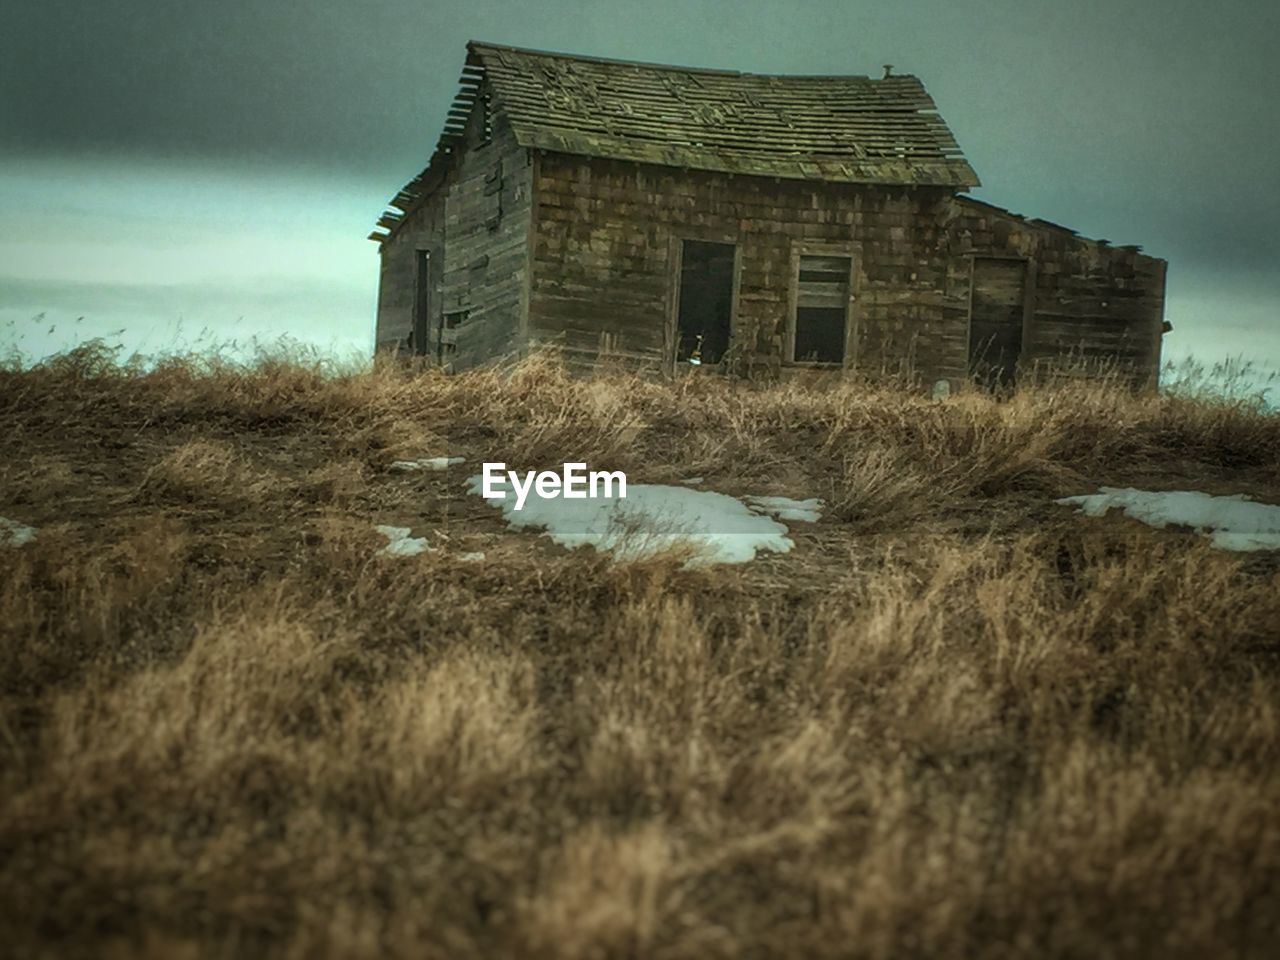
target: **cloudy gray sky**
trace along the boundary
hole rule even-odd
[[[88,332],[125,329],[124,340],[158,350],[207,326],[215,340],[292,334],[322,344],[363,351],[372,341],[377,248],[364,239],[383,204],[430,154],[453,94],[468,38],[620,58],[769,72],[878,74],[884,62],[922,77],[983,182],[981,198],[1118,243],[1137,243],[1170,261],[1168,316],[1177,326],[1169,346],[1213,359],[1230,352],[1280,366],[1280,244],[1274,224],[1280,223],[1280,76],[1272,65],[1280,32],[1280,6],[1252,0],[1132,0],[1125,2],[1010,0],[789,0],[597,2],[467,0],[229,0],[208,4],[153,0],[17,0],[0,35],[0,336],[36,354]]]

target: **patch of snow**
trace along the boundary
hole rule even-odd
[[[374,529],[388,539],[388,544],[378,551],[380,555],[397,556],[413,556],[432,550],[428,547],[426,538],[416,538],[409,536],[412,528],[380,525]]]
[[[379,555],[396,556],[413,556],[425,553],[441,553],[438,548],[429,546],[427,538],[423,537],[416,538],[409,535],[412,528],[380,525],[374,529],[388,539],[388,544],[378,551]],[[481,551],[459,553],[456,558],[461,562],[477,562],[485,559],[485,553]]]
[[[1245,551],[1265,549],[1280,550],[1280,506],[1256,502],[1244,495],[1214,496],[1195,491],[1145,491],[1132,488],[1115,488],[1103,487],[1098,494],[1063,498],[1055,503],[1078,506],[1087,516],[1102,516],[1112,509],[1121,509],[1126,515],[1155,527],[1162,528],[1172,524],[1188,526],[1208,536],[1213,545],[1222,549]]]
[[[445,456],[412,460],[401,460],[392,462],[389,467],[390,471],[401,472],[411,472],[425,470],[439,471],[444,470],[451,466],[464,462],[464,457],[450,457]]]
[[[19,547],[35,539],[36,533],[35,528],[0,516],[0,546]]]
[[[749,505],[773,516],[778,519],[812,523],[819,521],[824,504],[821,499],[813,498],[802,500],[779,496],[748,496],[743,498]]]
[[[490,504],[501,509],[508,524],[516,528],[543,528],[554,541],[571,548],[590,544],[618,559],[629,560],[655,555],[667,549],[691,548],[696,552],[687,564],[742,563],[755,559],[757,551],[789,552],[794,546],[786,526],[747,507],[741,500],[724,494],[670,485],[628,483],[626,498],[610,497],[574,499],[542,498],[532,491],[520,512],[515,510],[515,496],[486,498]],[[483,476],[477,475],[469,479],[469,492],[483,496]]]
[[[693,486],[701,484],[704,482],[704,478],[700,476],[689,478],[678,481],[681,485],[686,485]]]
[[[1235,551],[1280,550],[1280,533],[1245,533],[1230,531],[1216,530],[1209,534],[1211,543],[1218,548]]]

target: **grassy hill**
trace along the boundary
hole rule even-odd
[[[1280,553],[1224,553],[1190,532],[1080,515],[1052,500],[1107,485],[1247,494],[1280,504],[1280,417],[1239,402],[1126,393],[1103,385],[1036,388],[1002,403],[968,393],[937,402],[891,386],[854,383],[835,391],[691,379],[672,385],[616,374],[574,381],[544,357],[509,371],[446,377],[427,371],[327,374],[310,365],[269,360],[250,368],[188,358],[130,370],[89,346],[30,370],[0,370],[0,515],[36,529],[32,542],[0,549],[0,939],[18,956],[562,957],[1269,956],[1280,930]],[[820,522],[790,525],[796,548],[739,566],[685,567],[677,555],[624,564],[508,527],[464,482],[487,459],[532,469],[577,459],[656,484],[690,479],[724,493],[824,498]],[[435,549],[413,557],[383,556],[376,524],[408,526]],[[394,472],[396,459],[465,456],[449,471]]]

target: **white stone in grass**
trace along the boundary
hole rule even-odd
[[[463,457],[449,457],[445,456],[412,460],[401,460],[392,462],[388,469],[395,472],[413,472],[426,470],[435,471],[442,471],[451,466],[465,462]]]
[[[769,514],[780,520],[786,520],[811,523],[816,522],[821,518],[821,512],[824,502],[817,498],[801,500],[780,496],[748,496],[743,499],[752,507]]]
[[[36,538],[36,529],[27,525],[0,516],[0,546],[13,547],[20,547]]]
[[[388,540],[388,544],[378,551],[380,555],[395,556],[412,556],[433,550],[427,544],[426,538],[415,538],[410,536],[411,528],[392,526],[380,525],[374,528]]]
[[[1215,496],[1196,491],[1147,491],[1130,488],[1101,487],[1098,494],[1063,498],[1054,501],[1059,504],[1078,506],[1087,516],[1102,517],[1113,509],[1121,510],[1125,515],[1157,528],[1178,525],[1190,527],[1208,537],[1213,546],[1233,551],[1280,550],[1280,506],[1257,502],[1245,495]]]

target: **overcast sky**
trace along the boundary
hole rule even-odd
[[[131,0],[11,0],[0,37],[0,335],[38,353],[85,331],[126,328],[125,339],[157,350],[170,344],[180,317],[185,335],[207,325],[220,337],[295,335],[362,351],[372,343],[377,247],[364,239],[387,199],[426,162],[444,121],[469,39],[613,57],[764,72],[880,74],[882,63],[921,76],[982,181],[980,198],[1117,243],[1135,243],[1170,261],[1168,315],[1177,327],[1169,345],[1210,356],[1229,351],[1280,365],[1280,238],[1280,73],[1273,67],[1280,36],[1280,5],[1251,0],[1130,0],[1126,2],[1003,0],[719,2],[675,0],[582,3],[416,0],[224,0],[209,4]]]

